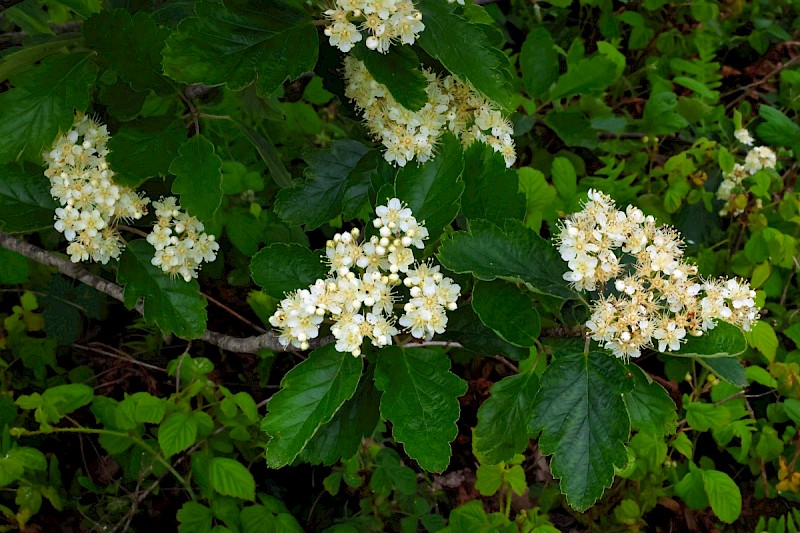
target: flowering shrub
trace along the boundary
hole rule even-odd
[[[797,191],[800,96],[797,2],[545,0],[526,3],[443,0],[223,0],[192,2],[102,2],[83,0],[5,1],[0,27],[0,531],[137,531],[155,527],[182,532],[347,531],[770,531],[792,530],[800,497],[800,195]]]

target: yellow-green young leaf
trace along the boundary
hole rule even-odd
[[[255,501],[255,481],[252,474],[248,471],[246,467],[239,462],[233,459],[222,457],[215,457],[210,461],[209,468],[209,477],[211,485],[219,494],[243,499],[251,501]]]
[[[693,452],[693,445],[686,434],[687,433],[682,432],[677,434],[673,441],[671,443],[671,447],[687,458],[692,460]]]
[[[213,516],[212,510],[203,505],[193,501],[187,501],[177,513],[178,527],[178,533],[210,533],[213,526],[212,520]]]
[[[517,170],[518,174],[520,191],[525,195],[526,203],[525,225],[531,228],[538,233],[540,229],[543,220],[556,215],[553,205],[554,199],[556,201],[557,193],[554,187],[547,182],[543,173],[538,170],[528,167],[524,167]]]
[[[748,347],[741,330],[737,327],[728,323],[719,321],[714,329],[705,332],[700,336],[687,336],[686,341],[677,352],[667,352],[671,355],[682,357],[711,358],[728,358],[739,355]]]
[[[713,470],[702,470],[702,481],[710,506],[719,519],[724,522],[730,524],[737,520],[741,513],[742,500],[740,490],[734,481],[725,473]]]
[[[49,181],[42,173],[40,168],[30,167],[20,168],[16,165],[0,166],[0,229],[9,233],[29,232],[52,227],[54,218],[54,212],[58,205],[50,193],[50,186]]]
[[[477,479],[474,487],[479,491],[482,496],[488,497],[496,494],[502,485],[503,481],[503,476],[505,469],[505,465],[501,463],[500,464],[490,465],[481,464],[478,468],[476,473]]]
[[[163,53],[164,72],[176,81],[214,85],[226,84],[231,90],[240,90],[254,82],[259,95],[267,95],[276,90],[285,80],[298,78],[303,73],[313,70],[317,62],[318,36],[312,21],[306,14],[283,2],[261,0],[253,2],[229,2],[225,5],[214,2],[200,2],[195,5],[196,17],[184,19],[166,43]]]
[[[746,333],[747,341],[751,346],[763,354],[770,362],[774,361],[779,342],[773,327],[763,320],[760,320],[752,326],[752,330]]]
[[[464,183],[459,180],[464,164],[461,146],[458,140],[452,134],[445,134],[438,145],[436,157],[420,165],[410,164],[398,170],[395,180],[395,195],[401,200],[407,203],[417,221],[424,221],[431,240],[435,240],[452,221],[459,212],[460,198],[464,189]],[[386,198],[376,198],[379,205],[385,203]]]
[[[133,414],[135,421],[141,423],[159,424],[163,418],[166,411],[166,403],[164,399],[153,396],[145,392],[139,392],[131,396],[131,400],[135,403]]]
[[[467,81],[478,91],[501,106],[506,108],[509,104],[512,79],[508,57],[491,42],[488,33],[479,25],[471,22],[454,12],[457,5],[444,3],[437,0],[420,0],[416,3],[423,16],[425,31],[421,32],[417,41],[420,47],[443,64],[445,68],[463,80]]]
[[[172,186],[172,193],[180,195],[180,204],[189,214],[195,216],[203,222],[207,224],[211,221],[221,204],[223,195],[222,188],[221,160],[215,153],[214,145],[202,135],[196,135],[179,147],[179,155],[171,163],[168,171],[176,176]]]
[[[521,219],[525,216],[525,198],[519,191],[519,179],[515,170],[506,168],[504,157],[488,145],[481,142],[475,142],[464,152],[464,170],[462,175],[465,188],[461,200],[463,216],[468,219],[482,219],[498,223],[508,218]]]
[[[677,416],[675,404],[665,389],[657,382],[649,381],[645,373],[636,365],[630,364],[628,368],[633,384],[633,388],[622,395],[630,417],[632,428],[659,437],[675,433],[677,425]]]
[[[18,480],[24,474],[24,465],[17,458],[6,455],[0,458],[0,487],[5,487]]]
[[[267,463],[272,468],[279,468],[291,463],[305,447],[322,425],[330,421],[345,401],[353,396],[361,377],[363,363],[361,357],[354,357],[349,353],[337,352],[333,343],[313,351],[309,357],[286,374],[281,382],[281,390],[272,397],[267,405],[269,410],[260,427],[271,437],[266,448]]]
[[[275,204],[275,211],[282,220],[290,225],[304,225],[307,231],[317,228],[341,214],[343,201],[347,187],[348,176],[358,162],[368,151],[367,147],[355,140],[342,140],[334,142],[329,150],[322,150],[312,153],[308,159],[309,165],[307,180],[290,188],[285,188],[278,193]]]
[[[514,284],[499,280],[489,282],[476,281],[473,291],[472,300],[472,307],[483,323],[494,331],[504,340],[521,347],[529,347],[534,345],[541,330],[541,323],[538,311],[533,306],[531,299],[518,287]]]
[[[407,454],[418,462],[426,471],[441,472],[449,465],[451,453],[450,443],[457,435],[456,421],[460,412],[458,397],[466,392],[466,382],[450,372],[450,359],[442,351],[429,349],[405,349],[392,345],[379,351],[375,375],[376,387],[383,392],[380,408],[381,415],[392,423],[394,440],[402,443]]]
[[[575,170],[571,163],[567,158],[561,157],[556,157],[553,162],[551,171],[553,183],[559,196],[563,201],[568,202],[577,194],[577,178]]]
[[[499,278],[508,280],[525,282],[532,289],[538,292],[564,298],[572,298],[574,294],[563,279],[566,266],[553,245],[525,226],[520,221],[506,220],[503,228],[488,221],[475,220],[470,222],[469,231],[456,233],[442,244],[438,257],[445,268],[458,273],[472,273],[476,278],[486,281],[491,281]]]
[[[161,94],[169,93],[172,89],[170,83],[162,76],[161,55],[165,40],[171,33],[168,28],[158,27],[152,16],[144,11],[139,11],[133,16],[124,9],[116,9],[95,14],[84,23],[84,34],[87,45],[95,50],[105,63],[113,69],[119,77],[129,83],[136,90],[145,92],[151,90]]]
[[[615,358],[606,352],[591,352],[586,355],[580,353],[558,356],[543,373],[539,391],[534,399],[529,431],[534,436],[541,431],[539,445],[543,454],[552,456],[550,467],[554,477],[559,478],[561,491],[575,510],[582,511],[593,505],[613,481],[615,469],[624,467],[628,460],[625,444],[629,438],[630,422],[622,396],[632,385],[624,366]]]
[[[171,117],[151,117],[127,123],[109,140],[109,164],[115,173],[114,179],[116,183],[135,188],[151,177],[167,175],[171,163],[178,154],[179,148],[187,137],[182,122]]]
[[[174,333],[180,337],[187,339],[199,338],[204,333],[206,326],[206,300],[200,295],[199,286],[196,280],[186,282],[180,277],[173,278],[151,263],[154,252],[153,247],[144,240],[136,240],[129,243],[121,259],[117,275],[118,282],[124,286],[124,302],[127,309],[132,309],[141,297],[143,301],[144,318],[150,324],[155,324],[165,333]]]
[[[258,285],[269,295],[275,298],[282,299],[286,293],[302,288],[306,288],[318,279],[325,279],[328,269],[322,262],[320,254],[298,244],[275,243],[264,248],[254,255],[251,262],[251,273],[253,281]]]
[[[418,112],[427,102],[428,98],[426,92],[428,82],[422,72],[419,59],[411,47],[405,46],[393,46],[386,54],[377,54],[367,48],[364,40],[355,45],[351,51],[352,55],[363,62],[367,69],[376,81],[384,85],[399,104],[409,110]]]
[[[480,407],[477,414],[478,422],[473,431],[473,451],[481,464],[491,465],[510,460],[515,454],[523,452],[528,444],[527,422],[533,415],[532,404],[539,387],[538,379],[532,371],[503,378],[492,386],[489,396]]]
[[[524,86],[529,95],[534,98],[540,98],[547,93],[550,87],[557,78],[559,71],[559,63],[558,54],[555,49],[555,43],[549,31],[543,27],[536,27],[529,33],[521,49],[519,59],[521,73]]]
[[[158,435],[158,442],[162,452],[168,458],[175,454],[185,450],[194,444],[197,438],[197,432],[198,428],[196,419],[188,414],[181,412],[175,412],[166,418],[163,423],[159,426]]]
[[[731,414],[729,410],[720,408],[713,404],[697,402],[691,402],[685,405],[686,413],[686,420],[692,428],[698,431],[704,431],[720,429],[731,422]]]
[[[0,165],[15,160],[21,155],[30,160],[40,164],[42,149],[51,145],[59,131],[66,131],[73,123],[75,110],[84,111],[89,105],[89,92],[97,73],[97,67],[92,61],[92,54],[88,52],[74,52],[47,57],[37,66],[13,78],[14,88],[0,93],[0,142]]]

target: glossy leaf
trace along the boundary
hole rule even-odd
[[[526,201],[524,195],[519,192],[519,179],[515,170],[507,168],[502,155],[486,144],[476,141],[464,152],[464,165],[463,180],[465,188],[461,199],[462,213],[467,219],[482,219],[499,224],[507,218],[522,219],[525,214]]]
[[[376,387],[383,392],[380,408],[381,415],[393,424],[393,438],[403,444],[407,454],[418,462],[427,471],[442,472],[449,463],[451,454],[450,443],[458,433],[456,425],[460,410],[458,398],[466,392],[466,382],[450,372],[450,361],[442,351],[428,349],[408,349],[392,346],[380,350],[375,375]]]
[[[477,281],[473,290],[472,307],[485,325],[497,333],[501,338],[510,343],[523,347],[533,346],[541,330],[541,322],[539,314],[532,304],[531,300],[520,288],[513,284],[499,280],[489,282]]]
[[[674,434],[677,426],[677,417],[675,404],[665,389],[658,383],[654,381],[649,381],[647,376],[638,366],[630,364],[628,368],[633,384],[633,388],[622,395],[631,421],[632,428],[658,437]]]
[[[252,257],[251,270],[253,281],[261,287],[266,293],[275,298],[282,299],[288,292],[307,287],[319,279],[327,278],[328,268],[322,263],[320,254],[298,244],[275,243],[264,248]]]
[[[24,233],[52,227],[54,220],[54,212],[58,205],[51,195],[49,180],[43,175],[39,169],[21,169],[15,165],[0,167],[0,230],[12,233]]]
[[[527,422],[533,415],[532,409],[534,398],[539,388],[538,376],[531,372],[506,377],[493,385],[489,396],[480,407],[477,414],[478,422],[473,432],[473,450],[480,463],[490,465],[511,460],[515,454],[523,452],[528,444]]]
[[[172,192],[179,195],[182,208],[205,223],[210,222],[222,203],[223,192],[221,187],[222,179],[221,166],[222,162],[215,152],[214,144],[202,135],[196,135],[187,141],[179,148],[178,155],[171,163],[168,171],[176,176],[172,186]]]
[[[180,277],[173,278],[151,263],[154,252],[153,247],[144,240],[136,240],[129,243],[121,258],[117,278],[118,282],[124,286],[124,302],[127,308],[132,309],[139,299],[143,300],[144,319],[151,324],[155,324],[165,333],[174,333],[183,338],[189,339],[201,337],[206,328],[206,300],[200,295],[199,286],[196,280],[186,282]]]
[[[0,94],[0,137],[3,141],[0,145],[0,164],[15,160],[22,155],[28,160],[40,162],[42,149],[53,144],[59,131],[67,131],[73,122],[75,110],[84,111],[89,105],[90,89],[94,83],[98,68],[91,60],[92,54],[88,52],[73,52],[48,57],[33,69],[27,70],[14,78],[14,88]]]
[[[571,507],[580,512],[593,505],[612,484],[616,468],[623,468],[627,463],[625,444],[629,438],[630,424],[622,395],[631,385],[619,360],[603,352],[591,352],[586,355],[579,353],[559,357],[553,361],[542,376],[540,389],[533,402],[534,415],[528,428],[533,436],[540,432],[539,445],[543,454],[553,456],[550,465],[553,476],[560,479],[560,487]]]
[[[744,336],[739,328],[730,324],[719,321],[713,330],[704,332],[701,336],[696,337],[687,335],[686,341],[677,352],[669,352],[670,355],[685,357],[710,358],[725,358],[741,354],[748,347]]]
[[[362,61],[374,79],[379,83],[385,86],[398,103],[407,109],[413,111],[419,111],[428,101],[426,90],[428,83],[422,72],[420,60],[410,46],[393,46],[386,54],[377,54],[373,51],[366,48],[363,40],[351,50],[352,55]]]
[[[333,343],[313,351],[309,357],[286,374],[281,382],[281,390],[273,396],[268,404],[269,411],[260,428],[270,436],[266,449],[267,464],[272,468],[278,468],[292,463],[311,439],[324,424],[330,421],[343,404],[354,395],[362,372],[363,365],[361,357],[354,357],[349,353],[337,352]]]

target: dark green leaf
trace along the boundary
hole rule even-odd
[[[196,135],[179,147],[179,155],[171,163],[168,171],[176,176],[172,186],[172,194],[179,194],[182,208],[205,223],[209,223],[222,203],[223,192],[221,186],[222,179],[220,158],[215,153],[214,145],[202,135]]]
[[[735,386],[742,388],[748,385],[745,369],[737,357],[720,357],[716,358],[700,357],[696,357],[695,360],[722,379]]]
[[[534,398],[539,388],[538,378],[533,372],[509,376],[494,384],[490,391],[490,395],[480,407],[477,414],[478,422],[473,432],[473,450],[480,463],[489,465],[507,461],[513,458],[515,454],[523,452],[528,444],[527,423],[533,415],[532,407]]]
[[[416,5],[423,14],[423,20],[426,27],[417,40],[420,46],[430,55],[437,59],[451,72],[464,81],[468,81],[475,89],[503,107],[509,106],[511,81],[510,64],[507,56],[493,45],[487,33],[477,24],[472,23],[454,12],[456,6],[435,0],[419,0]]]
[[[678,103],[676,95],[671,92],[661,92],[650,96],[644,107],[642,128],[646,133],[653,134],[670,134],[688,125],[688,123],[675,109]]]
[[[379,354],[375,373],[376,387],[383,392],[380,410],[382,416],[393,424],[393,435],[396,441],[403,443],[407,454],[418,462],[423,469],[434,472],[442,472],[449,463],[451,454],[450,443],[458,433],[456,425],[460,409],[458,398],[466,392],[466,383],[450,372],[450,360],[442,351],[427,349],[408,349],[393,346],[382,349]]]
[[[215,457],[210,461],[209,468],[209,476],[210,482],[214,489],[220,494],[252,501],[255,501],[255,481],[252,475],[244,465],[233,459],[222,457]]]
[[[178,529],[178,533],[210,533],[213,525],[212,521],[213,517],[212,511],[208,507],[193,501],[188,501],[177,511]]]
[[[479,355],[492,355],[501,354],[513,360],[522,360],[530,354],[530,350],[513,345],[499,338],[495,332],[484,325],[474,312],[471,306],[461,306],[454,312],[448,314],[447,334],[449,338],[461,344],[464,348]]]
[[[362,359],[336,350],[332,343],[311,353],[308,359],[293,368],[281,381],[281,390],[272,397],[268,405],[269,410],[260,427],[271,437],[266,449],[267,464],[272,468],[279,468],[293,462],[311,439],[324,424],[330,421],[345,401],[352,397],[360,380],[363,366]]]
[[[536,27],[529,33],[521,49],[519,60],[523,83],[529,95],[534,98],[540,98],[546,94],[552,84],[556,81],[559,71],[559,63],[554,41],[549,31],[543,27]]]
[[[180,147],[186,139],[186,133],[180,122],[172,118],[157,117],[143,119],[125,124],[109,141],[109,163],[115,173],[114,179],[116,183],[132,187],[136,187],[153,176],[164,176],[168,174],[170,165],[177,155]]]
[[[0,284],[7,285],[12,285],[26,283],[29,279],[29,268],[27,258],[17,253],[0,247]],[[46,318],[44,323],[48,324]]]
[[[385,498],[389,496],[393,488],[399,493],[406,496],[415,494],[417,488],[416,475],[413,470],[401,464],[400,456],[395,451],[390,448],[381,448],[375,459],[375,469],[370,480],[370,486],[378,497]]]
[[[427,103],[428,97],[426,91],[428,83],[422,72],[419,59],[411,47],[405,46],[392,46],[387,54],[379,54],[367,49],[363,40],[351,50],[352,55],[362,61],[374,79],[379,83],[385,86],[398,103],[407,109],[413,111],[418,111]]]
[[[658,437],[674,434],[676,430],[677,422],[676,406],[665,389],[657,382],[649,381],[647,375],[637,366],[629,364],[628,369],[632,375],[633,387],[630,391],[624,393],[623,397],[631,421],[632,429],[645,432]]]
[[[464,165],[460,143],[454,136],[447,134],[443,138],[435,158],[418,166],[408,165],[398,170],[395,181],[395,191],[398,198],[407,203],[417,221],[424,221],[431,240],[435,240],[457,215],[459,210],[459,200],[464,189],[464,184],[458,180]],[[377,198],[378,203],[384,203],[387,199]]]
[[[505,162],[501,154],[495,151],[489,146],[480,142],[474,142],[464,153],[464,170],[462,176],[465,188],[461,199],[462,213],[467,219],[482,219],[499,224],[507,218],[522,219],[525,214],[525,197],[519,191],[519,179],[515,170],[506,168]]]
[[[167,40],[163,55],[164,72],[176,81],[214,85],[226,84],[231,90],[240,90],[255,82],[259,95],[272,94],[286,79],[295,79],[305,72],[313,70],[317,62],[318,44],[317,31],[307,15],[286,3],[262,0],[251,2],[228,2],[228,6],[213,2],[198,2],[195,7],[197,18],[187,18],[180,23],[176,32]]]
[[[45,58],[36,68],[27,70],[13,79],[14,88],[0,94],[0,137],[3,141],[0,145],[0,163],[5,163],[16,159],[21,155],[32,161],[41,162],[41,151],[54,141],[59,131],[66,131],[73,123],[75,111],[84,111],[89,105],[89,91],[95,80],[98,68],[91,60],[92,54],[88,52],[73,52]]]
[[[298,244],[275,243],[264,248],[252,258],[251,267],[252,278],[266,293],[275,298],[282,299],[285,293],[312,285],[317,279],[326,279],[328,269],[321,261],[320,254]]]
[[[766,105],[759,105],[759,116],[766,121],[757,127],[757,133],[765,143],[776,146],[794,147],[800,144],[800,127],[779,110]]]
[[[493,330],[504,340],[518,346],[525,347],[533,346],[541,330],[541,323],[539,314],[533,306],[530,298],[519,288],[513,284],[499,280],[489,282],[476,281],[472,297],[472,307],[485,325]]]
[[[375,388],[372,372],[368,370],[352,397],[344,403],[331,420],[320,428],[308,443],[300,456],[304,461],[314,464],[332,465],[341,458],[350,458],[357,452],[363,438],[368,437],[374,432],[379,419],[379,403],[380,393]]]
[[[584,113],[575,106],[571,106],[563,111],[552,111],[547,114],[544,121],[568,146],[576,146],[588,148],[594,148],[598,145],[597,132],[589,121]]]
[[[469,231],[456,233],[442,244],[438,257],[440,261],[447,269],[459,273],[471,273],[478,279],[490,281],[498,278],[526,282],[534,291],[568,299],[574,295],[563,278],[563,272],[567,269],[553,245],[525,226],[519,221],[507,220],[503,228],[483,220],[470,221]]]
[[[254,146],[269,170],[270,174],[277,185],[282,188],[292,187],[294,184],[290,175],[286,169],[282,161],[279,153],[269,136],[264,131],[258,131],[243,124],[237,122],[237,124],[250,142]]]
[[[683,357],[714,358],[725,358],[741,354],[747,347],[747,343],[741,330],[735,326],[721,321],[716,324],[714,329],[705,332],[699,337],[687,336],[687,342],[682,345],[680,350],[676,352],[668,352],[672,355]]]
[[[580,94],[599,94],[616,79],[617,66],[610,60],[600,56],[595,56],[583,59],[576,64],[568,68],[567,72],[560,77],[550,92],[550,98],[554,100]]]
[[[139,11],[133,16],[125,9],[116,9],[95,14],[84,23],[84,34],[87,45],[95,50],[104,61],[115,70],[118,76],[128,82],[134,89],[142,91],[153,90],[162,94],[172,91],[171,84],[162,76],[161,53],[165,40],[170,34],[169,29],[158,27],[152,17],[146,11]]]
[[[14,165],[8,165],[0,168],[0,229],[6,232],[15,233],[30,232],[50,227],[54,224],[55,209],[59,206],[51,195],[49,180],[41,173],[41,169],[24,170]]]
[[[174,333],[180,337],[189,339],[201,337],[206,328],[206,300],[200,295],[199,286],[196,280],[186,282],[181,278],[172,278],[150,262],[155,252],[153,247],[143,239],[130,242],[120,261],[117,279],[125,288],[124,297],[126,307],[132,309],[140,298],[143,299],[145,321],[151,324],[155,323],[164,333]]]
[[[604,352],[590,352],[589,354],[577,353],[555,359],[542,376],[540,389],[533,402],[533,416],[529,428],[533,436],[542,430],[539,443],[542,454],[553,455],[550,465],[553,476],[560,479],[561,490],[574,510],[584,511],[596,502],[613,481],[616,468],[623,468],[627,463],[626,443],[630,432],[630,423],[622,396],[631,380],[626,380],[626,370],[617,359]]]
[[[289,225],[305,225],[307,231],[321,226],[340,214],[349,173],[368,150],[363,144],[352,140],[334,141],[329,151],[318,151],[309,158],[309,177],[302,183],[291,188],[280,190],[275,203],[275,212]]]

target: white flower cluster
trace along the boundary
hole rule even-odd
[[[360,29],[369,33],[365,44],[369,49],[387,53],[391,45],[398,42],[409,45],[413,44],[425,27],[422,21],[422,15],[411,0],[335,0],[335,8],[323,12],[331,22],[324,30],[325,35],[329,37],[329,44],[346,53],[350,51],[354,45],[363,39]],[[360,28],[353,22],[360,21]]]
[[[718,199],[725,201],[725,204],[719,213],[722,217],[728,214],[737,216],[743,213],[747,203],[746,190],[742,181],[760,170],[775,168],[777,161],[776,153],[770,148],[765,146],[757,146],[750,149],[746,155],[744,164],[736,163],[732,171],[726,174],[716,193]],[[754,140],[747,129],[742,128],[734,132],[735,138],[745,145],[751,146]]]
[[[204,232],[204,225],[197,218],[182,211],[175,197],[162,198],[158,201],[153,202],[157,220],[146,240],[154,247],[156,251],[151,263],[173,276],[180,275],[187,282],[197,277],[197,271],[203,261],[212,263],[216,258],[216,253],[219,249],[219,244],[215,241],[215,237]]]
[[[55,212],[55,228],[70,241],[67,252],[73,262],[92,260],[105,264],[111,259],[117,259],[122,253],[124,242],[116,227],[119,221],[140,220],[146,213],[150,199],[128,187],[115,184],[113,180],[114,173],[107,162],[109,134],[106,126],[86,116],[78,116],[71,130],[59,136],[50,151],[42,154],[49,167],[44,174],[51,180],[51,193],[62,205]],[[205,233],[203,223],[181,210],[175,198],[169,197],[153,203],[157,220],[147,240],[157,250],[151,263],[174,276],[179,275],[187,281],[197,277],[197,270],[203,261],[210,262],[214,260],[219,246],[214,237]]]
[[[348,56],[344,61],[346,85],[345,93],[363,113],[368,130],[386,146],[384,158],[401,166],[414,159],[421,163],[433,158],[435,146],[442,134],[448,130],[460,138],[465,147],[476,140],[486,143],[503,155],[507,166],[511,166],[516,160],[515,144],[512,138],[513,126],[491,102],[476,92],[468,85],[451,76],[441,79],[428,70],[422,71],[428,81],[426,91],[428,102],[418,111],[407,110],[394,99],[386,87],[375,80],[361,61]]]
[[[677,351],[687,335],[697,336],[715,327],[715,321],[719,319],[747,330],[760,316],[754,300],[756,294],[743,279],[699,279],[696,267],[683,261],[683,243],[677,231],[666,226],[657,226],[654,219],[631,205],[624,211],[618,211],[611,197],[590,189],[589,198],[581,211],[573,214],[563,222],[558,240],[559,252],[571,269],[563,275],[577,290],[596,291],[606,290],[593,302],[593,313],[586,325],[593,339],[611,350],[617,357],[625,359],[640,356],[642,346],[657,347],[661,351]],[[605,285],[613,279],[613,288]]]
[[[446,310],[455,310],[461,287],[441,274],[438,266],[415,263],[412,247],[421,249],[428,237],[428,231],[398,199],[394,198],[377,208],[373,224],[380,234],[362,242],[358,241],[360,234],[358,229],[336,235],[326,245],[327,261],[330,267],[328,278],[318,280],[307,288],[288,294],[270,319],[271,325],[280,330],[279,342],[283,345],[307,350],[310,340],[319,336],[321,326],[326,316],[333,322],[330,328],[338,351],[360,355],[364,339],[368,338],[375,347],[388,346],[399,331],[397,324],[408,330],[414,338],[430,340],[434,334],[444,332],[447,322]],[[407,288],[410,298],[403,308],[404,312],[396,322],[394,313],[395,303],[399,298],[395,291],[402,285]]]
[[[109,136],[106,126],[98,123],[87,116],[78,117],[72,129],[57,138],[51,150],[42,154],[49,167],[44,172],[50,181],[52,195],[62,206],[55,211],[55,228],[70,241],[67,252],[73,262],[92,260],[106,264],[110,259],[119,257],[125,244],[115,227],[116,221],[139,219],[147,213],[146,206],[150,201],[128,187],[116,185],[113,180],[114,172],[110,169],[106,160]]]

